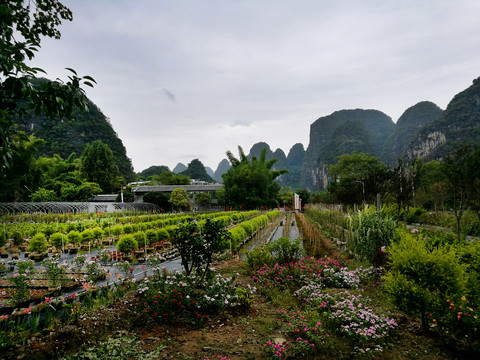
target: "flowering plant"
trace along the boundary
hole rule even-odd
[[[18,270],[18,272],[7,278],[14,284],[14,289],[13,298],[16,304],[29,300],[29,292],[28,290],[30,277],[34,270],[34,265],[32,261],[21,261],[16,263]]]
[[[63,276],[62,274],[64,273],[67,266],[66,264],[59,264],[58,258],[47,258],[42,261],[42,264],[49,278],[52,287],[56,287],[61,283]]]
[[[243,293],[238,292],[239,287],[235,283],[235,278],[225,278],[219,275],[206,279],[200,280],[201,275],[192,275],[188,276],[184,273],[176,273],[170,274],[166,270],[150,278],[143,279],[139,284],[138,291],[144,308],[143,312],[150,315],[158,320],[168,322],[174,319],[182,319],[195,322],[202,321],[208,318],[208,314],[211,314],[228,307],[244,306],[249,298],[246,293],[253,297],[255,289],[248,286]]]

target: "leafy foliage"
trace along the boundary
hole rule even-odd
[[[206,208],[209,206],[210,206],[212,199],[211,200],[211,195],[207,193],[198,193],[196,194],[195,195],[195,202],[202,207]]]
[[[350,245],[353,252],[361,258],[366,260],[372,262],[376,253],[397,240],[396,221],[385,211],[378,211],[373,207],[366,207],[364,210],[360,211],[350,219],[350,223],[349,227],[353,230],[353,244]]]
[[[181,208],[186,207],[188,204],[188,196],[187,191],[182,188],[175,188],[177,189],[173,190],[170,196],[170,200],[177,209],[181,210]]]
[[[28,249],[31,252],[38,252],[40,253],[46,251],[47,249],[46,236],[42,233],[37,233],[30,241]]]
[[[122,235],[118,241],[116,246],[118,251],[122,252],[120,253],[128,254],[134,251],[138,248],[138,243],[135,239],[133,235]]]
[[[3,170],[11,165],[15,148],[14,141],[16,134],[13,124],[24,118],[29,109],[37,114],[43,113],[49,118],[64,117],[70,117],[75,106],[82,109],[86,109],[86,96],[80,85],[93,86],[94,79],[89,76],[79,77],[75,71],[70,69],[69,81],[65,83],[59,80],[42,83],[40,87],[35,87],[31,81],[38,73],[45,72],[41,69],[28,66],[26,61],[33,59],[40,46],[42,36],[59,39],[61,34],[57,28],[63,20],[72,21],[72,12],[57,0],[28,1],[18,0],[12,0],[0,7],[1,16],[0,37],[2,45],[0,51],[1,64],[0,72],[0,164]]]
[[[267,244],[266,249],[268,251],[274,256],[278,263],[283,264],[299,260],[304,254],[303,250],[301,246],[301,239],[297,239],[292,241],[286,237],[281,237]]]
[[[244,153],[243,149],[239,146],[240,159],[235,158],[229,150],[227,156],[232,166],[226,173],[222,175],[224,182],[226,193],[226,200],[227,206],[229,205],[246,209],[254,209],[262,207],[272,207],[276,205],[276,198],[280,188],[278,184],[274,181],[277,177],[287,172],[287,170],[271,170],[277,159],[266,160],[266,148],[263,149],[259,158],[253,156],[250,162]]]
[[[386,180],[388,177],[388,167],[377,158],[364,153],[353,152],[352,154],[344,154],[339,156],[337,164],[328,166],[328,173],[333,179],[328,186],[328,190],[337,197],[340,202],[348,204],[359,203],[363,202],[374,203],[378,193],[383,194],[386,192]]]
[[[451,247],[441,246],[429,250],[422,239],[414,234],[403,233],[398,244],[393,244],[386,250],[392,264],[385,277],[384,288],[395,304],[408,313],[420,315],[423,327],[427,329],[427,313],[441,312],[446,300],[453,299],[465,292],[464,266],[459,263],[455,250]]]
[[[75,354],[64,357],[60,360],[121,360],[129,358],[140,358],[146,360],[152,360],[158,358],[159,354],[162,349],[161,345],[152,351],[145,351],[139,349],[140,340],[135,337],[122,337],[120,338],[110,338]]]
[[[199,159],[194,159],[188,164],[187,169],[183,171],[179,174],[184,175],[185,175],[192,179],[204,181],[212,183],[215,182],[207,173],[203,164]]]
[[[142,178],[148,178],[154,175],[159,175],[164,171],[170,172],[168,166],[164,166],[162,165],[160,166],[151,166],[138,173],[137,172],[137,177]]]
[[[87,181],[97,183],[103,191],[109,193],[115,190],[119,185],[118,176],[119,178],[119,173],[113,153],[109,147],[101,141],[98,140],[86,146],[81,157],[81,172]]]
[[[153,191],[146,193],[143,197],[143,201],[146,202],[152,203],[157,205],[164,211],[169,211],[171,208],[170,198],[167,194],[157,191]]]
[[[177,229],[174,233],[171,242],[178,250],[181,256],[182,265],[187,276],[194,271],[203,278],[207,272],[208,268],[212,261],[213,254],[227,249],[230,235],[223,227],[221,223],[211,219],[207,219],[200,232],[198,225],[191,217],[185,222],[179,224]]]

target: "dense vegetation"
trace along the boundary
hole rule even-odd
[[[208,175],[202,162],[198,159],[194,159],[188,164],[187,169],[181,172],[180,174],[183,175],[187,176],[192,179],[208,182],[212,183],[216,181]]]
[[[87,100],[85,109],[80,110],[75,108],[72,112],[71,119],[63,118],[50,118],[43,114],[28,116],[18,120],[19,130],[23,131],[28,135],[33,134],[38,138],[45,140],[45,144],[39,150],[39,155],[50,157],[56,154],[65,159],[73,153],[81,154],[89,143],[99,140],[108,145],[113,153],[115,160],[121,176],[129,182],[134,180],[134,175],[131,160],[127,157],[126,150],[121,139],[119,139],[109,120],[92,101]],[[49,81],[45,79],[38,80],[37,78],[35,83]]]
[[[439,118],[422,128],[417,135],[417,137],[408,146],[415,150],[422,146],[430,133],[437,132],[441,133],[445,136],[446,142],[438,145],[427,154],[427,159],[437,159],[452,153],[456,148],[466,145],[474,146],[479,143],[480,138],[478,125],[480,120],[480,106],[478,102],[478,98],[480,93],[480,78],[476,78],[470,87],[459,93],[451,100],[446,109]]]
[[[230,152],[226,152],[232,166],[222,177],[225,185],[225,197],[227,205],[233,206],[236,209],[240,208],[243,209],[269,208],[277,205],[276,200],[280,187],[274,180],[279,176],[288,171],[284,170],[271,170],[276,161],[275,159],[269,160],[266,159],[266,148],[263,149],[258,160],[254,155],[250,161],[245,155],[242,148],[239,146],[239,160]]]

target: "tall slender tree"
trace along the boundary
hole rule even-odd
[[[98,184],[104,192],[113,192],[120,185],[119,178],[119,171],[113,153],[108,145],[99,140],[87,145],[84,150],[81,157],[81,172],[86,181],[90,182],[94,182]]]

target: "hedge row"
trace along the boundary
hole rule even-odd
[[[245,221],[241,223],[229,230],[231,237],[231,248],[233,252],[238,251],[239,247],[244,244],[247,239],[253,235],[260,229],[265,226],[268,222],[278,216],[280,212],[278,210],[274,210],[267,213],[268,214],[261,215],[250,220]]]

